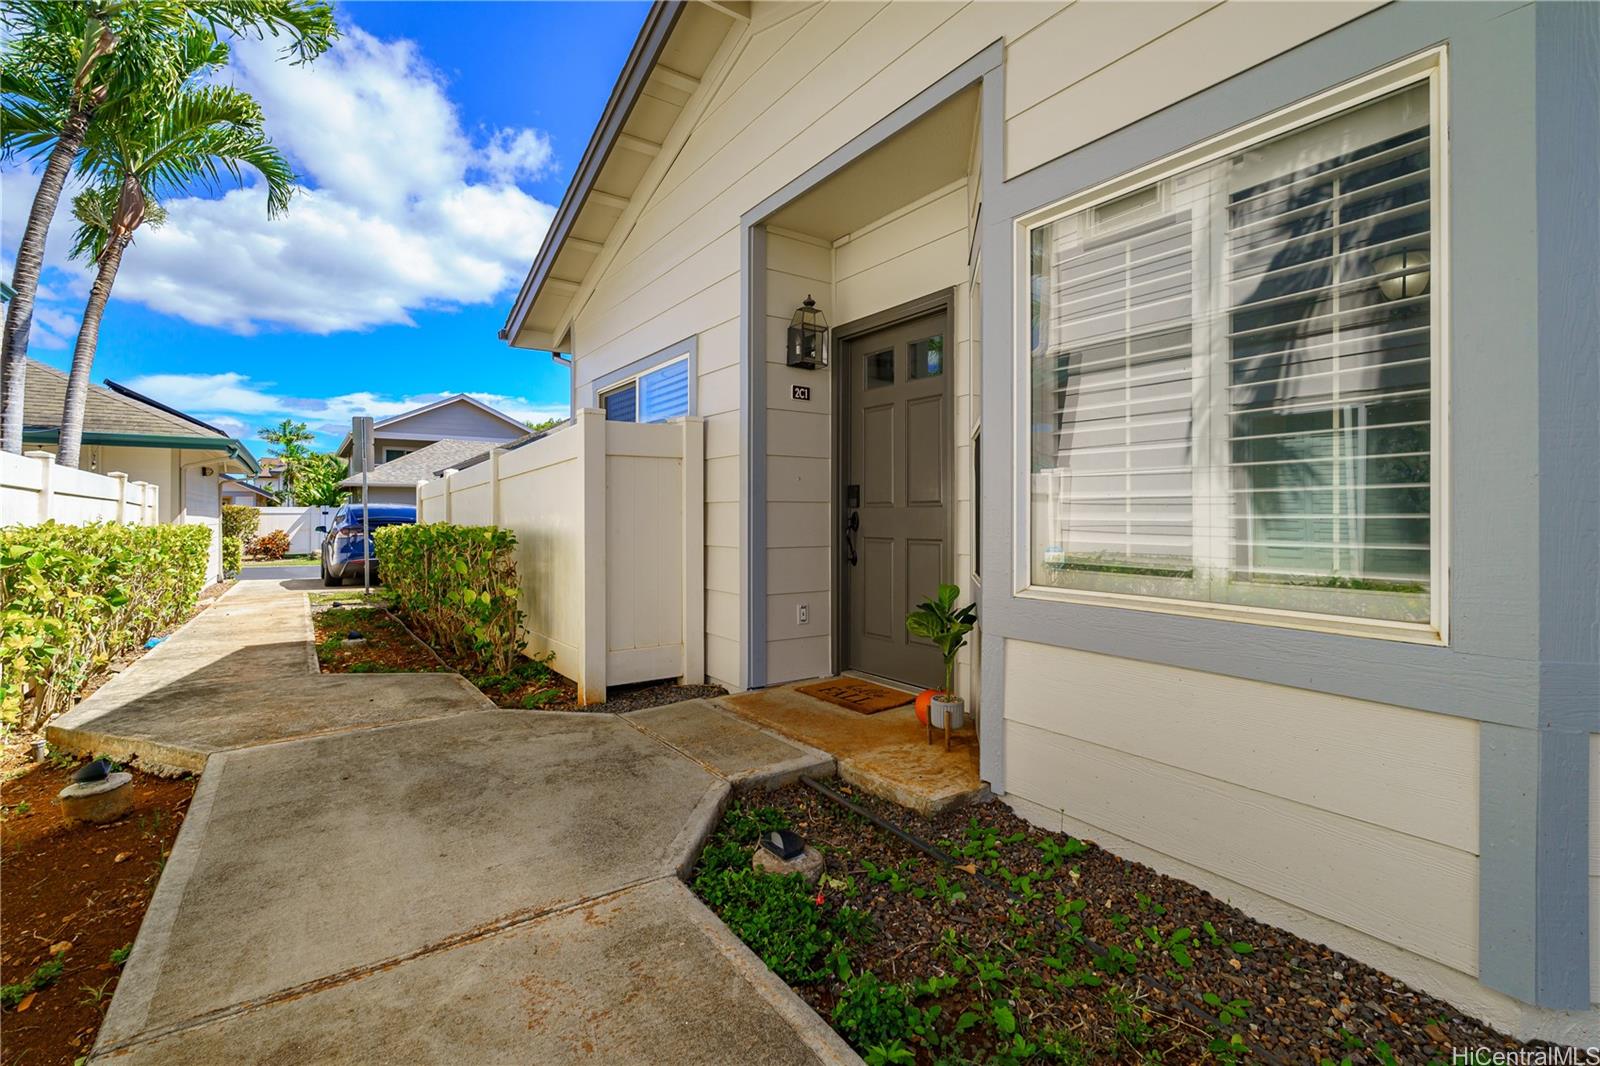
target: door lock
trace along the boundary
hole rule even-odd
[[[852,510],[845,524],[845,544],[848,555],[848,561],[851,566],[857,565],[858,561],[854,535],[859,528],[859,511]]]

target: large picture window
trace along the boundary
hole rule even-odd
[[[1028,230],[1031,391],[1031,583],[1036,587],[1224,604],[1432,626],[1437,559],[1436,279],[1429,265],[1435,246],[1437,157],[1429,82],[1422,82],[1156,181],[1050,218]]]

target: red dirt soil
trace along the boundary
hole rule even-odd
[[[110,961],[111,952],[132,944],[199,778],[163,779],[133,770],[134,813],[110,825],[67,828],[61,817],[55,795],[68,784],[75,766],[43,765],[0,786],[4,814],[0,829],[4,890],[0,908],[0,983],[24,982],[39,966],[59,954],[65,966],[58,978],[1,1015],[0,1063],[10,1066],[67,1066],[89,1053],[122,969]]]

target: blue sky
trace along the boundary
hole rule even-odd
[[[339,7],[344,40],[309,69],[278,62],[270,46],[239,44],[224,78],[254,92],[266,110],[268,130],[296,167],[306,189],[283,219],[268,222],[259,187],[169,201],[167,226],[140,232],[124,260],[103,327],[93,379],[113,378],[246,437],[285,416],[309,422],[325,447],[336,443],[354,413],[384,416],[453,391],[473,393],[524,418],[565,411],[569,373],[546,354],[511,349],[496,336],[645,16],[644,3],[362,2]],[[89,277],[84,268],[65,259],[72,219],[64,211],[53,224],[30,355],[66,369]],[[25,166],[0,173],[0,252],[7,277],[36,179]]]

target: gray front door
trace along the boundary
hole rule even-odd
[[[845,667],[922,687],[932,687],[942,682],[942,662],[935,646],[907,633],[904,619],[914,604],[932,596],[951,571],[948,540],[951,499],[950,434],[953,421],[948,387],[947,321],[942,311],[851,339],[843,345],[844,404],[848,419],[844,516]]]

